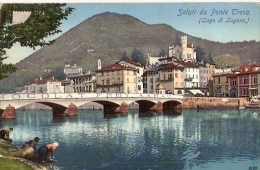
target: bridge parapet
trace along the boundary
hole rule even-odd
[[[26,100],[30,99],[34,100],[41,99],[60,99],[58,98],[65,99],[71,99],[90,98],[141,98],[147,98],[166,99],[174,99],[182,101],[183,97],[183,95],[163,94],[148,94],[128,93],[36,93],[32,94],[20,93],[15,93],[11,94],[0,94],[0,101],[15,100]]]

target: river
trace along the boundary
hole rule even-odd
[[[65,170],[90,170],[94,169],[131,170],[146,170],[163,169],[180,170],[184,169],[199,170],[205,170],[212,169],[216,170],[231,169],[239,170],[260,169],[260,109],[245,109],[239,110],[235,109],[207,110],[183,110],[180,114],[163,112],[152,115],[139,115],[138,110],[130,110],[127,116],[105,118],[103,114],[103,110],[79,110],[78,117],[53,118],[51,110],[17,110],[16,120],[0,120],[0,128],[13,127],[14,129],[10,136],[13,140],[15,146],[20,147],[24,141],[28,141],[36,136],[41,137],[38,146],[57,141],[59,145],[55,154],[55,158],[56,162],[50,165],[51,168]]]

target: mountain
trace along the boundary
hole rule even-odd
[[[82,66],[85,71],[90,70],[95,71],[97,67],[97,60],[101,59],[103,67],[114,63],[120,59],[121,54],[125,51],[129,57],[134,48],[139,49],[145,55],[150,52],[154,56],[158,56],[161,50],[168,51],[168,47],[176,43],[176,38],[180,35],[188,35],[188,43],[193,43],[195,48],[199,46],[206,52],[206,56],[210,54],[217,64],[226,63],[230,66],[245,63],[249,60],[259,62],[260,42],[253,41],[222,43],[210,41],[203,39],[194,37],[177,30],[166,24],[161,24],[149,25],[131,16],[107,12],[96,15],[86,20],[57,38],[55,43],[50,46],[43,47],[23,60],[16,64],[18,71],[0,82],[0,93],[13,92],[15,87],[23,87],[24,83],[32,80],[40,76],[54,76],[59,79],[63,79],[65,77],[63,73],[63,67],[67,64],[73,65],[76,64]]]

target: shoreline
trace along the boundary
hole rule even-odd
[[[15,164],[19,162],[19,164],[24,164],[31,167],[32,169],[37,170],[49,170],[49,168],[39,163],[31,161],[31,160],[25,158],[19,157],[15,157],[11,155],[12,151],[16,151],[17,149],[13,144],[8,142],[1,139],[0,140],[0,148],[1,146],[0,153],[0,158],[13,160],[16,162],[12,162]],[[1,164],[0,166],[1,168]]]

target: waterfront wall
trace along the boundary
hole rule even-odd
[[[185,97],[183,101],[183,105],[178,107],[180,108],[187,109],[191,109],[199,107],[200,108],[236,108],[240,106],[245,106],[249,103],[248,102],[247,98],[228,98],[210,97]]]

